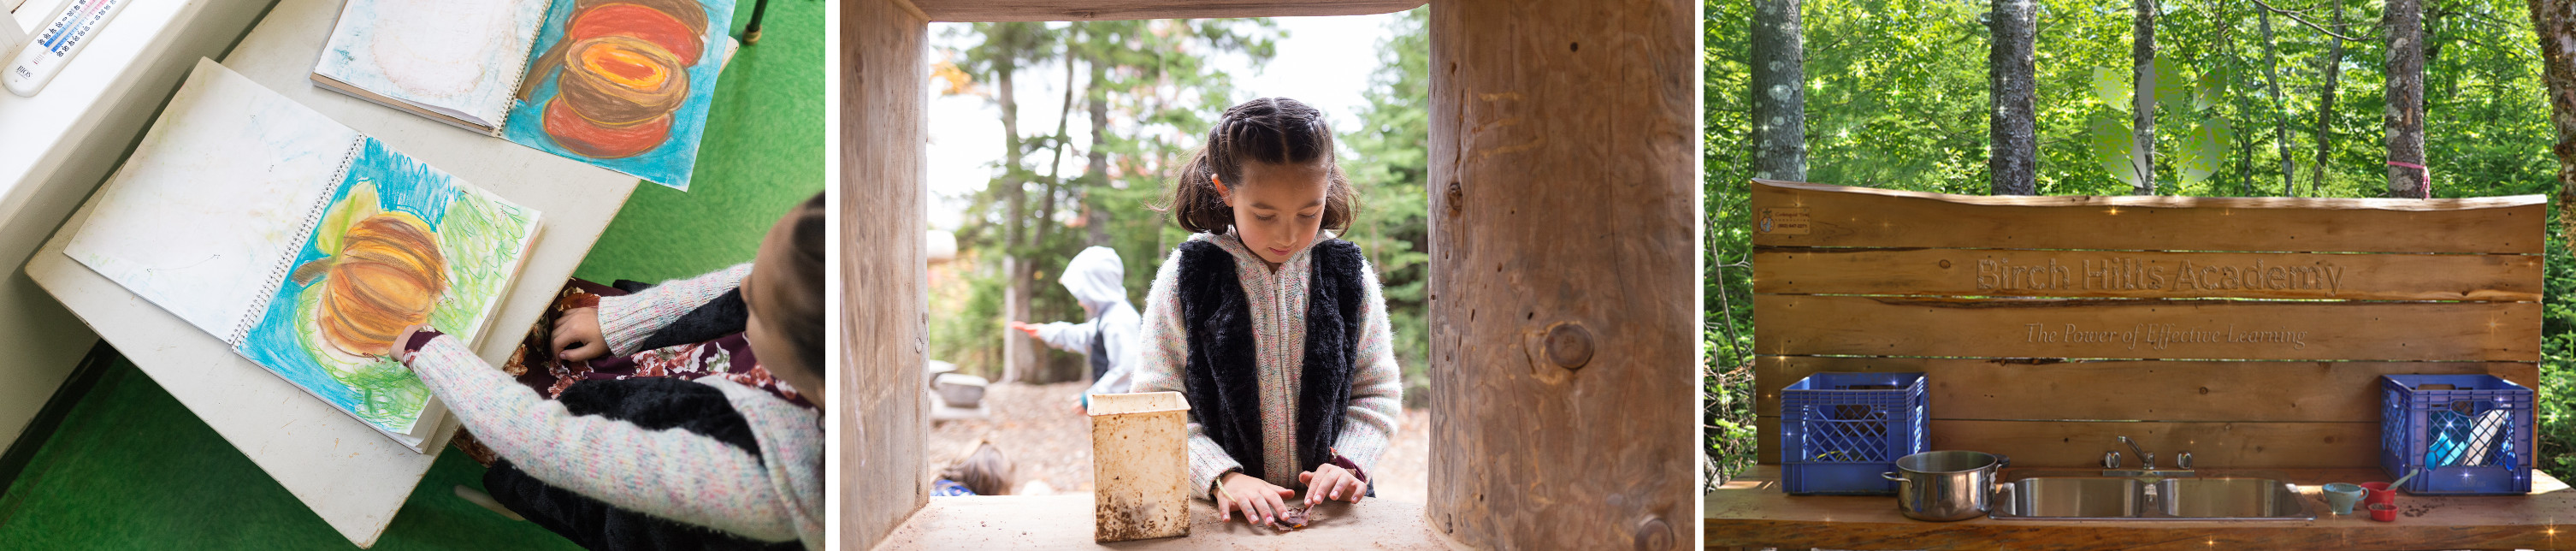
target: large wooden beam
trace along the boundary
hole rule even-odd
[[[1096,0],[914,0],[920,11],[933,21],[1070,21],[1181,18],[1316,16],[1364,15],[1405,11],[1424,4],[1424,0],[1144,0],[1122,1]]]
[[[842,119],[839,127],[841,274],[841,370],[838,395],[827,401],[842,445],[839,459],[840,542],[853,549],[870,548],[928,501],[927,480],[923,480],[927,423],[923,381],[926,293],[924,178],[926,66],[922,57],[927,22],[900,0],[851,0],[842,4],[844,72],[837,91]]]
[[[1696,4],[1680,0],[1559,1],[1505,0],[1440,3],[1431,12],[1430,331],[1433,417],[1427,523],[1470,547],[1668,549],[1689,544],[1695,494],[1693,465],[1698,268],[1695,264],[1697,28]]]

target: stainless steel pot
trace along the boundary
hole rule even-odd
[[[1930,521],[1958,521],[1986,515],[1990,508],[2001,469],[2010,463],[2008,457],[1973,451],[1932,451],[1903,456],[1894,463],[1898,472],[1882,473],[1883,478],[1898,483],[1898,508],[1907,518]]]

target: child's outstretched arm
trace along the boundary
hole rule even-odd
[[[725,443],[680,429],[650,430],[597,416],[572,416],[560,403],[544,399],[477,358],[456,337],[439,334],[403,360],[483,443],[536,479],[625,509],[766,541],[811,540],[819,544],[822,521],[805,511],[820,512],[821,506],[799,507],[800,498],[783,494],[762,461],[795,462],[785,473],[821,472],[819,438],[812,449],[765,449],[759,458]],[[740,411],[750,422],[777,415],[815,417],[781,400],[777,412],[758,408]]]
[[[644,340],[684,315],[738,287],[751,270],[752,263],[744,263],[696,277],[671,281],[629,295],[600,297],[597,313],[598,327],[610,355],[621,356],[635,353]]]
[[[1060,350],[1075,352],[1086,352],[1097,333],[1097,319],[1080,323],[1054,322],[1043,324],[1033,324],[1037,329],[1032,336],[1040,340],[1050,347]]]

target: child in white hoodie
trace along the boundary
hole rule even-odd
[[[1124,270],[1122,260],[1112,248],[1093,246],[1082,251],[1069,261],[1059,281],[1079,302],[1090,318],[1082,323],[1055,322],[1042,325],[1012,321],[1007,325],[1056,349],[1087,354],[1094,382],[1085,392],[1083,403],[1087,404],[1087,395],[1125,393],[1129,391],[1134,364],[1134,343],[1140,331],[1140,315],[1130,303],[1123,285]]]

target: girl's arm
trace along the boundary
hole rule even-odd
[[[685,314],[737,287],[752,268],[749,262],[688,279],[675,280],[629,295],[600,297],[597,313],[602,340],[608,345],[610,354],[620,356],[634,354],[641,343],[653,333],[667,326]]]
[[[679,429],[653,431],[597,416],[576,416],[480,360],[456,338],[439,334],[403,360],[477,438],[521,470],[542,481],[626,509],[767,541],[799,539],[792,499],[778,493],[760,458],[726,444]]]
[[[1086,353],[1097,332],[1097,319],[1080,323],[1054,322],[1040,325],[1036,337],[1052,348],[1071,352]]]
[[[1346,409],[1347,420],[1334,446],[1335,451],[1359,465],[1362,471],[1374,475],[1377,461],[1394,437],[1402,415],[1402,375],[1394,355],[1391,328],[1381,288],[1373,267],[1363,260],[1362,271],[1365,293],[1363,302],[1364,328],[1359,342],[1350,402]]]
[[[1182,321],[1176,290],[1179,252],[1176,248],[1162,264],[1150,288],[1142,321],[1131,390],[1136,393],[1168,391],[1185,393],[1186,343],[1187,330]],[[1189,477],[1201,491],[1212,489],[1220,476],[1229,471],[1242,470],[1242,466],[1206,435],[1202,424],[1193,422],[1187,425],[1188,434]]]

